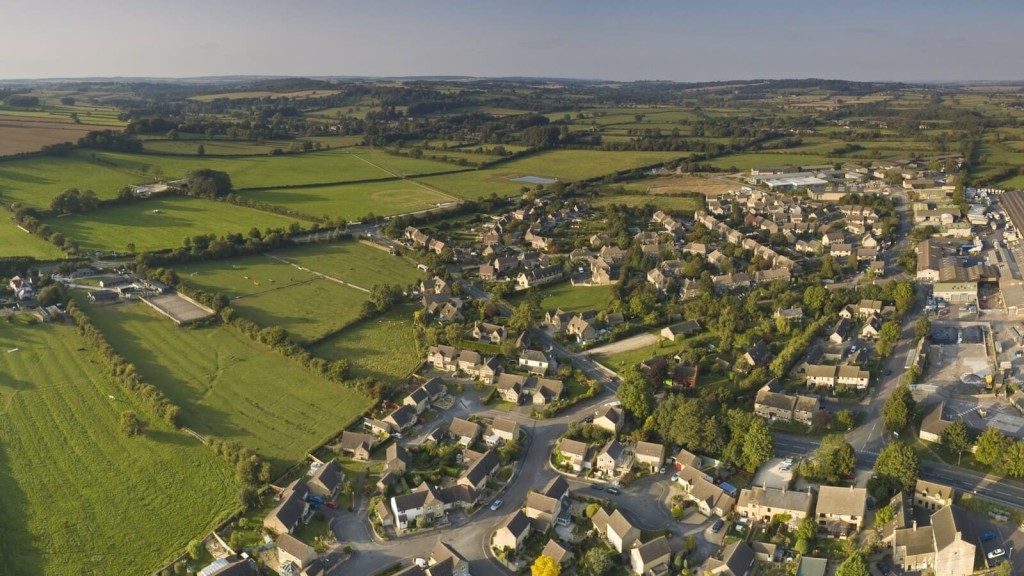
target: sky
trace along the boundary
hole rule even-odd
[[[518,76],[622,80],[669,80],[686,82],[764,78],[827,78],[892,81],[1024,80],[1024,34],[1020,33],[1024,1],[872,0],[853,2],[786,0],[699,1],[449,0],[395,1],[257,0],[4,0],[0,16],[0,79],[75,77],[190,77],[232,75],[331,76]]]

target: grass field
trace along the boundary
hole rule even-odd
[[[201,433],[236,441],[257,451],[271,463],[276,473],[303,458],[308,450],[348,424],[372,403],[369,397],[339,384],[316,378],[295,363],[268,349],[255,345],[232,328],[224,326],[182,330],[144,304],[137,303],[104,308],[86,307],[89,314],[117,350],[136,365],[143,378],[162,389],[172,400],[182,407],[181,422]]]
[[[383,181],[331,186],[252,191],[243,193],[247,197],[267,203],[286,207],[297,212],[317,217],[326,216],[357,220],[371,213],[378,215],[394,215],[431,208],[440,203],[453,201],[452,197],[420,184],[407,180],[389,180]]]
[[[779,153],[761,153],[739,154],[719,157],[712,160],[710,164],[719,168],[726,168],[735,167],[741,171],[746,171],[755,166],[768,165],[777,165],[790,164],[795,166],[828,164],[837,160],[833,157],[818,155],[798,155],[779,150]]]
[[[543,298],[541,305],[543,310],[554,310],[560,308],[564,311],[575,312],[590,310],[600,310],[606,308],[610,294],[610,288],[606,286],[584,286],[574,287],[571,283],[565,282],[550,288],[539,288]],[[521,293],[511,300],[517,302],[526,293]]]
[[[134,243],[137,251],[179,247],[185,237],[211,233],[219,235],[241,232],[246,234],[253,226],[260,229],[281,227],[286,228],[296,220],[274,214],[220,202],[176,196],[169,196],[151,200],[105,208],[82,215],[51,218],[45,221],[52,228],[77,241],[83,250],[108,250],[125,251],[127,243]]]
[[[48,208],[51,199],[68,188],[76,187],[82,190],[91,189],[102,199],[115,198],[120,189],[127,185],[145,182],[146,178],[91,161],[85,153],[80,152],[68,157],[41,157],[0,161],[0,202],[7,204],[16,202],[35,207]]]
[[[662,210],[673,212],[691,213],[702,207],[703,203],[701,198],[690,196],[673,196],[665,194],[650,194],[646,195],[619,195],[601,196],[595,199],[593,204],[599,206],[611,204],[624,204],[630,207],[637,207],[650,204]]]
[[[667,345],[663,348],[658,345],[666,341],[660,340],[657,344],[645,346],[640,348],[624,352],[613,354],[596,354],[594,357],[603,365],[615,371],[621,371],[627,368],[649,359],[656,355],[675,351],[675,348]]]
[[[0,513],[0,554],[5,574],[67,575],[74,574],[151,574],[192,539],[209,530],[236,505],[238,488],[232,471],[208,449],[188,435],[162,426],[107,376],[73,328],[54,325],[28,326],[4,322],[0,328],[0,348],[19,352],[0,355],[0,487],[4,495]],[[143,437],[128,438],[119,432],[120,412],[130,408],[150,422]]]
[[[231,304],[241,315],[262,326],[282,326],[298,341],[310,341],[340,328],[358,317],[362,302],[368,298],[366,293],[351,287],[318,277],[310,272],[300,270],[284,262],[260,255],[215,262],[208,262],[177,268],[177,272],[192,286],[208,291],[222,293],[232,299]]]
[[[29,256],[41,260],[63,259],[63,254],[58,248],[34,235],[25,232],[18,228],[15,222],[7,218],[0,218],[0,257],[17,256]]]
[[[330,96],[340,92],[336,90],[300,90],[302,91],[282,92],[258,91],[250,91],[210,94],[192,97],[191,99],[206,102],[222,99],[234,100],[236,99],[259,98],[296,98],[300,99],[314,97]]]
[[[382,316],[361,322],[346,329],[319,344],[311,350],[312,354],[329,359],[347,359],[352,362],[354,376],[373,378],[385,381],[394,382],[407,376],[421,364],[422,358],[417,351],[414,339],[412,315],[416,307],[410,303],[396,307]]]
[[[507,162],[494,167],[454,174],[420,178],[424,182],[462,198],[475,199],[489,196],[492,192],[502,196],[512,195],[524,187],[533,187],[528,183],[510,181],[517,176],[537,176],[568,181],[598,177],[616,172],[673,160],[687,156],[686,152],[614,152],[579,150],[559,150],[540,153]]]
[[[356,242],[343,242],[324,245],[312,245],[274,252],[273,255],[320,273],[369,289],[376,284],[395,284],[403,286],[419,282],[422,275],[413,262],[397,256],[393,256],[384,251]]]

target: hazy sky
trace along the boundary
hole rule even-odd
[[[1024,35],[1021,30],[1024,2],[999,0],[974,2],[938,0],[836,2],[832,0],[670,1],[476,1],[172,0],[5,0],[0,7],[0,78],[111,76],[183,77],[238,74],[407,76],[418,75],[525,76],[693,81],[759,78],[827,77],[860,80],[1024,80]]]

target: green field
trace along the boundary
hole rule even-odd
[[[299,341],[313,340],[338,329],[354,320],[358,316],[362,302],[368,298],[366,293],[349,286],[318,277],[311,272],[299,270],[290,264],[260,255],[222,261],[201,263],[177,268],[177,272],[192,286],[207,291],[225,294],[232,299],[231,304],[241,315],[262,326],[282,326]]]
[[[87,307],[90,316],[119,352],[135,364],[143,378],[162,389],[181,409],[181,423],[201,433],[236,441],[258,452],[272,464],[275,474],[305,457],[308,450],[346,426],[373,403],[370,398],[347,387],[315,377],[297,364],[268,349],[256,345],[232,328],[222,326],[197,329],[180,329],[143,303],[103,308]]]
[[[388,382],[395,382],[405,378],[422,363],[422,358],[417,351],[413,335],[413,323],[412,316],[416,306],[409,304],[398,306],[382,316],[364,321],[349,327],[314,347],[311,352],[315,355],[330,359],[347,359],[352,362],[354,376],[372,378]]]
[[[405,286],[416,283],[422,278],[422,274],[411,260],[391,255],[387,252],[358,242],[343,242],[323,245],[315,244],[276,252],[272,254],[319,273],[368,289],[377,284],[384,284]]]
[[[0,221],[0,257],[17,256],[29,256],[41,260],[63,259],[63,253],[58,248],[34,235],[27,233],[20,229],[14,221],[3,217]]]
[[[51,575],[92,574],[152,574],[194,538],[210,530],[236,505],[238,488],[232,470],[191,436],[163,426],[108,376],[73,328],[54,325],[29,325],[1,323],[0,330],[0,418],[0,487],[4,496],[0,512],[0,557],[4,558],[1,573]],[[129,438],[119,432],[120,412],[132,409],[149,422],[144,436]]]
[[[794,154],[779,150],[779,153],[760,153],[740,154],[717,157],[709,163],[718,168],[726,168],[735,167],[741,171],[746,171],[755,166],[770,165],[779,165],[790,164],[795,166],[828,164],[838,161],[842,161],[842,158],[809,154]]]
[[[409,180],[389,180],[383,181],[330,186],[251,191],[243,193],[245,197],[271,204],[286,207],[296,212],[316,217],[327,216],[333,218],[342,218],[352,221],[360,219],[371,213],[378,215],[394,215],[431,208],[440,203],[453,201],[453,197]]]
[[[677,196],[665,194],[649,194],[645,195],[620,195],[600,196],[591,203],[596,206],[603,206],[611,204],[624,204],[630,207],[641,207],[649,204],[666,211],[692,213],[703,206],[701,198],[693,196]]]
[[[115,198],[123,186],[145,182],[146,178],[139,175],[120,171],[114,167],[90,161],[86,154],[81,152],[68,157],[41,157],[0,161],[0,202],[6,204],[17,203],[40,208],[48,208],[51,199],[67,189],[76,187],[82,190],[92,189],[100,199]]]
[[[167,196],[156,199],[104,208],[86,214],[50,218],[45,221],[51,228],[78,242],[83,250],[105,250],[125,251],[128,243],[134,243],[136,251],[181,247],[184,238],[202,234],[246,233],[253,227],[263,230],[267,228],[288,228],[295,219],[221,202],[177,196]]]
[[[419,180],[460,197],[474,199],[490,196],[492,192],[502,196],[512,195],[524,187],[533,188],[532,184],[510,180],[522,176],[536,176],[568,181],[598,177],[616,172],[674,160],[688,156],[687,152],[617,152],[578,150],[558,150],[535,154],[503,163],[493,167],[456,174],[426,177]]]
[[[543,287],[539,289],[543,297],[541,308],[545,311],[559,309],[570,312],[577,312],[591,310],[601,310],[606,308],[611,294],[609,286],[580,286],[574,287],[571,283],[565,282],[549,288]],[[517,303],[524,293],[520,293],[511,300]]]

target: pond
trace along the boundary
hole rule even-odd
[[[547,178],[535,176],[520,176],[522,177],[512,178],[511,181],[517,182],[521,182],[533,184],[552,184],[558,181],[555,179]]]

